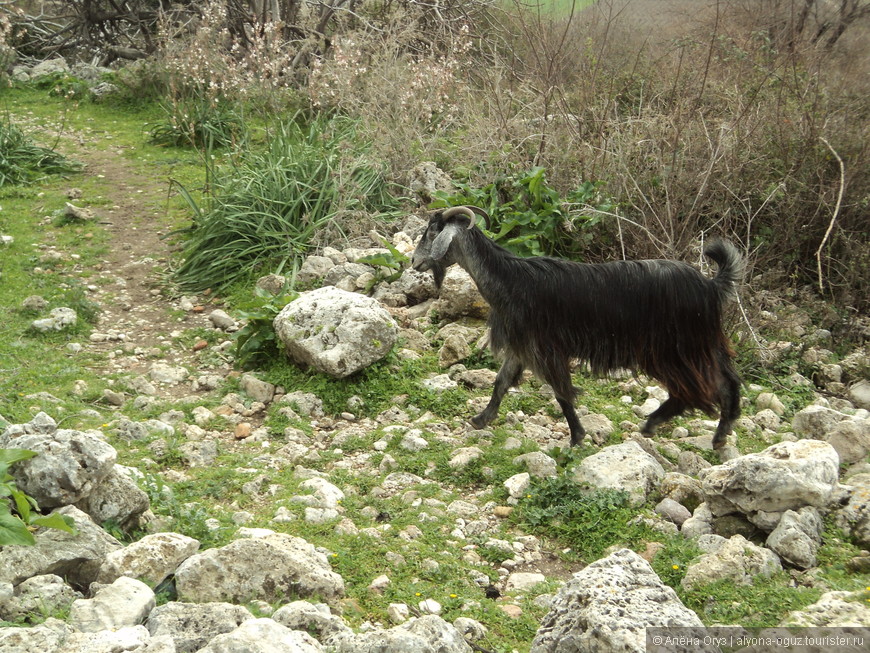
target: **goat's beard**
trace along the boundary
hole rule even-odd
[[[440,291],[445,277],[446,271],[446,267],[436,264],[432,266],[431,270],[436,287]]]

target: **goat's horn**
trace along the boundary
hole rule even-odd
[[[491,230],[491,221],[490,217],[486,211],[479,207],[475,206],[468,206],[473,212],[479,215],[484,219],[487,230]]]
[[[470,229],[475,225],[475,214],[482,216],[484,219],[488,230],[490,227],[490,219],[487,213],[481,208],[474,206],[457,206],[455,207],[450,207],[443,212],[443,218],[447,219],[456,215],[466,215],[471,218],[467,228]]]

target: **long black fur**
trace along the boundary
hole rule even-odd
[[[639,370],[663,383],[670,397],[646,422],[642,431],[649,436],[661,422],[694,408],[711,414],[717,404],[722,411],[713,446],[720,448],[739,413],[740,380],[732,364],[733,352],[722,330],[722,305],[733,294],[741,272],[741,257],[733,245],[723,240],[711,241],[704,253],[719,265],[718,275],[710,279],[685,263],[666,260],[619,261],[596,264],[584,264],[547,257],[520,258],[490,240],[462,214],[445,220],[440,211],[433,215],[411,262],[417,270],[432,270],[439,287],[449,264],[457,263],[470,273],[490,307],[490,341],[493,352],[504,358],[489,405],[471,421],[478,428],[494,419],[505,392],[520,381],[523,369],[529,369],[552,386],[571,430],[571,443],[577,445],[585,435],[574,410],[575,391],[569,374],[572,360],[586,361],[594,374],[602,375],[620,369]],[[433,242],[445,228],[453,235],[444,256],[432,258]]]

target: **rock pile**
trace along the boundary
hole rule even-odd
[[[116,347],[118,371],[137,368],[103,395],[102,402],[118,415],[111,428],[114,437],[145,445],[158,460],[173,447],[188,468],[215,464],[219,443],[259,446],[273,439],[282,444],[271,453],[256,451],[244,493],[267,500],[275,491],[265,470],[291,469],[302,482],[296,495],[275,509],[272,529],[245,528],[249,515],[240,510],[231,517],[239,527],[228,544],[206,549],[150,510],[149,495],[159,491],[140,472],[117,464],[117,454],[102,430],[80,431],[62,428],[44,412],[24,424],[1,425],[0,448],[27,448],[40,454],[13,467],[16,486],[75,522],[77,535],[45,529],[36,533],[37,546],[0,548],[0,620],[38,622],[43,614],[69,614],[31,627],[0,628],[0,650],[13,652],[192,651],[471,651],[486,626],[464,616],[445,622],[442,605],[430,598],[389,605],[390,624],[369,624],[354,630],[343,616],[348,582],[332,568],[333,552],[281,531],[295,519],[360,539],[381,539],[394,526],[371,505],[352,515],[342,505],[349,488],[314,468],[326,453],[341,453],[332,469],[367,475],[372,499],[396,498],[416,510],[417,523],[403,524],[396,540],[406,543],[421,539],[425,522],[450,517],[449,538],[480,589],[490,583],[480,549],[503,553],[496,571],[501,591],[521,594],[550,579],[534,566],[542,560],[542,545],[534,536],[506,536],[497,524],[525,495],[532,481],[559,473],[553,449],[568,442],[563,420],[515,411],[503,415],[516,472],[504,481],[508,506],[482,505],[475,495],[444,503],[425,492],[426,472],[397,471],[399,456],[420,454],[435,443],[449,445],[448,467],[458,472],[480,463],[493,433],[477,431],[471,447],[468,425],[441,423],[401,398],[376,417],[357,417],[363,398],[353,398],[341,415],[326,415],[320,397],[267,383],[251,373],[239,376],[236,391],[212,398],[231,370],[228,364],[194,368],[187,362],[160,359],[108,331],[91,338],[91,345]],[[626,490],[635,506],[657,505],[640,516],[652,528],[694,539],[704,554],[688,564],[682,586],[692,589],[723,578],[748,585],[785,568],[812,575],[822,537],[822,519],[828,515],[861,546],[870,547],[870,415],[850,367],[824,369],[823,384],[850,384],[856,401],[819,399],[785,423],[783,401],[759,387],[736,428],[771,444],[766,449],[713,465],[695,451],[709,449],[714,424],[699,419],[651,441],[639,436],[635,419],[616,424],[605,415],[579,408],[589,439],[601,449],[572,467],[569,477],[580,486]],[[303,363],[339,379],[367,366],[401,343],[398,355],[412,360],[437,341],[441,373],[421,382],[432,394],[458,387],[489,389],[494,373],[467,363],[484,346],[486,305],[462,270],[450,270],[439,298],[429,276],[406,270],[395,280],[362,257],[388,250],[327,248],[304,263],[298,279],[313,288],[285,308],[275,324],[288,352]],[[581,650],[643,651],[645,626],[701,624],[637,553],[615,550],[575,575],[557,591],[532,645],[532,651]],[[869,608],[835,593],[789,618],[789,623],[870,623]],[[667,397],[662,389],[630,379],[619,382],[632,415],[641,418]],[[201,322],[221,334],[216,345],[203,344],[216,357],[225,356],[233,344],[223,337],[243,326],[223,311],[200,312]],[[311,428],[272,432],[262,424],[267,409]],[[126,546],[99,525],[108,523],[150,532]],[[415,223],[393,237],[398,251],[411,252]],[[346,446],[373,432],[380,433],[370,452]],[[370,592],[387,593],[392,580],[387,575],[370,580]],[[129,408],[161,411],[158,419],[131,420]],[[163,402],[166,395],[196,403],[187,413]],[[178,308],[194,314],[198,302],[183,297]],[[271,278],[261,283],[280,293],[284,280]],[[404,561],[399,550],[386,554],[392,565]],[[502,610],[511,618],[519,606],[505,603]],[[617,432],[625,442],[603,446]],[[439,562],[427,559],[424,567],[437,570]],[[447,323],[432,329],[433,315]],[[362,528],[361,517],[378,524]],[[165,480],[184,480],[182,471]]]

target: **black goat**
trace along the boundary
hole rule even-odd
[[[507,389],[518,384],[526,367],[551,385],[570,428],[572,446],[580,443],[585,434],[573,406],[577,390],[572,384],[569,365],[575,359],[588,363],[593,373],[603,374],[620,369],[640,370],[664,383],[670,397],[648,418],[641,432],[650,437],[658,425],[692,408],[712,413],[716,404],[722,412],[712,445],[719,450],[740,412],[740,379],[732,364],[734,353],[721,327],[722,304],[734,291],[742,271],[742,257],[731,243],[719,239],[708,244],[704,253],[719,265],[718,275],[709,279],[688,264],[666,260],[619,261],[597,264],[584,264],[546,257],[520,258],[491,241],[475,225],[475,214],[483,216],[489,226],[488,214],[478,207],[458,206],[435,212],[411,259],[414,270],[432,270],[437,287],[441,287],[447,267],[456,262],[470,274],[490,306],[490,342],[493,352],[504,357],[488,407],[470,421],[479,429],[494,419]]]

